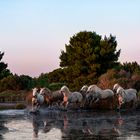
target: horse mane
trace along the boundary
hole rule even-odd
[[[113,87],[113,90],[117,90],[120,86],[117,82]]]
[[[38,89],[37,88],[33,88],[32,91],[33,91],[32,95],[34,96],[38,94]]]
[[[116,93],[119,94],[119,92],[126,94],[124,89],[120,86],[119,86]]]
[[[83,87],[82,85],[81,91],[84,90],[88,89],[88,87],[89,86],[85,85]]]
[[[51,90],[45,87],[43,88],[41,88],[40,93],[43,91],[44,91],[44,94],[48,96],[51,96],[52,93]]]
[[[100,92],[98,93],[102,92],[102,89],[100,88],[96,85],[91,85],[91,88],[94,88],[95,92]]]
[[[65,92],[68,94],[70,94],[71,93],[68,87],[67,86],[63,86],[60,91]]]

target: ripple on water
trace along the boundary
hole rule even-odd
[[[34,139],[47,140],[61,140],[62,134],[61,135],[61,130],[56,128],[52,128],[47,134],[45,133],[42,132],[44,131],[40,131],[38,135],[38,138],[34,138],[33,135],[33,129],[31,124],[32,123],[27,120],[15,120],[11,121],[8,123],[4,125],[9,128],[9,132],[4,134],[3,137],[4,139],[9,140],[23,140],[21,139],[28,140]]]
[[[9,109],[11,110],[2,110],[0,111],[0,115],[9,116],[23,115],[25,114],[26,110],[17,110],[13,109],[15,110]]]
[[[109,113],[101,113],[79,112],[58,112],[52,111],[43,113],[43,115],[39,114],[37,115],[29,114],[29,112],[25,110],[7,110],[3,111],[0,111],[0,116],[3,116],[1,120],[3,120],[1,127],[3,131],[0,130],[0,135],[6,140],[23,140],[21,139],[28,140],[53,140],[51,139],[57,140],[66,139],[68,140],[80,138],[78,139],[93,139],[106,137],[110,137],[119,140],[131,140],[140,139],[139,131],[140,117],[140,113],[138,112],[124,114],[116,113],[113,114],[108,112]],[[38,134],[38,138],[33,137],[36,131]],[[7,130],[5,129],[3,128],[7,128]]]

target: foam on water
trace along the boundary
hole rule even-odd
[[[26,111],[27,110],[17,110],[13,109],[15,110],[9,109],[11,110],[4,110],[0,111],[0,115],[12,116],[19,115],[24,115]]]

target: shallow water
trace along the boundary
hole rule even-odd
[[[113,112],[104,112],[82,111],[67,111],[49,110],[45,109],[47,110],[41,110],[40,114],[30,114],[28,110],[10,110],[0,111],[0,139],[13,140],[53,140],[90,140],[107,139],[120,140],[135,140],[140,139],[140,112],[138,111],[132,112],[125,112],[121,113]]]

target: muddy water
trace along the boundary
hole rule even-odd
[[[92,140],[105,139],[110,140],[108,139],[119,140],[135,140],[140,139],[140,111],[132,111],[119,113],[115,112],[102,112],[80,111],[69,111],[47,110],[41,110],[40,114],[30,114],[28,110],[8,110],[4,111],[0,111],[0,139],[13,140],[54,140]]]

